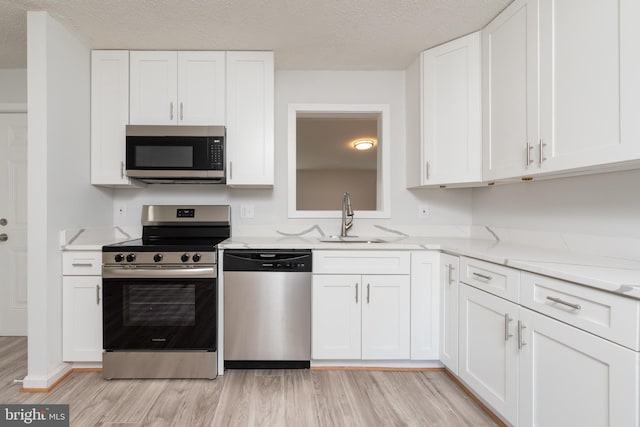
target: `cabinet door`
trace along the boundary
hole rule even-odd
[[[92,51],[91,59],[91,183],[95,185],[126,186],[133,184],[125,174],[125,127],[129,122],[129,51]]]
[[[408,275],[364,275],[362,279],[362,359],[409,359],[410,355],[410,279]]]
[[[538,55],[537,51],[538,27],[537,0],[516,0],[491,22],[483,31],[483,141],[483,180],[516,177],[538,171],[534,148],[538,141]]]
[[[438,348],[438,339],[439,293],[439,260],[442,253],[431,251],[411,252],[411,312],[411,360],[435,360],[439,359]]]
[[[583,1],[579,0],[565,1],[540,0],[540,73],[541,115],[540,119],[542,151],[541,164],[544,171],[555,171],[635,159],[640,156],[638,121],[640,92],[637,77],[640,70],[640,51],[637,46],[640,34],[637,22],[640,17],[640,7],[637,0]]]
[[[178,123],[177,86],[177,51],[130,51],[130,77],[131,81],[130,92],[130,123],[136,125],[174,125]]]
[[[233,186],[272,186],[274,182],[274,65],[273,52],[227,52],[227,172],[227,184]]]
[[[517,322],[518,305],[464,284],[460,284],[459,319],[459,376],[478,395],[511,424],[515,425],[517,421],[518,399],[518,349],[514,334]]]
[[[225,52],[189,51],[180,51],[178,55],[178,123],[182,125],[225,125]]]
[[[459,257],[442,253],[440,257],[440,326],[439,357],[441,362],[451,371],[457,375],[458,373],[458,329],[459,265]]]
[[[422,87],[423,111],[423,184],[429,185],[476,182],[482,181],[482,143],[481,122],[480,33],[478,32],[431,49],[423,53],[423,83]]]
[[[522,337],[524,345],[520,354],[520,393],[519,426],[640,426],[639,404],[640,354],[545,316],[523,308],[519,314],[524,327]]]
[[[362,288],[360,275],[313,275],[312,292],[312,359],[361,359],[361,320]]]
[[[71,362],[100,362],[102,358],[102,351],[103,347],[102,336],[102,285],[100,276],[63,276],[63,360]]]

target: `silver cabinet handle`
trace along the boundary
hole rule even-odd
[[[99,305],[100,303],[100,285],[96,285],[96,305]]]
[[[504,318],[504,338],[505,342],[508,341],[509,338],[513,336],[513,334],[509,334],[509,323],[514,319],[510,318],[510,317],[508,313],[505,313]]]
[[[72,266],[75,267],[93,267],[93,263],[72,263]]]
[[[170,102],[170,120],[173,120],[174,116],[173,111],[173,102]]]
[[[492,277],[490,276],[485,275],[478,273],[474,272],[471,274],[477,277],[488,281],[492,280]]]
[[[540,139],[539,142],[539,165],[542,165],[543,161],[547,160],[545,156],[544,158],[544,148],[547,144],[544,143],[542,139]]]
[[[523,341],[523,331],[526,327],[519,319],[518,321],[518,325],[517,329],[518,335],[518,349],[521,350],[523,346],[527,345],[527,343]]]
[[[568,306],[574,309],[579,310],[581,309],[581,305],[572,303],[562,300],[562,299],[549,296],[547,296],[546,299],[552,301],[552,302]]]
[[[526,144],[526,167],[527,167],[533,163],[533,161],[531,158],[531,150],[535,147],[528,142],[530,141],[527,141]]]
[[[233,176],[233,168],[232,166],[233,164],[231,160],[229,163],[229,179],[232,180]]]
[[[454,269],[453,265],[451,264],[447,264],[448,272],[448,284],[451,285],[454,281],[452,277],[452,273]]]
[[[371,303],[370,302],[370,284],[367,284],[367,304]]]
[[[8,235],[6,233],[2,233],[1,235],[0,233],[0,242],[4,242],[8,240]]]
[[[357,305],[358,302],[358,283],[356,283],[355,286],[355,301]]]
[[[182,122],[183,118],[183,102],[180,102],[180,119]]]
[[[125,166],[123,161],[119,162],[121,163],[121,179],[124,179],[125,175]]]
[[[6,226],[7,224],[8,223],[6,218],[1,218],[0,221],[0,226]]]
[[[425,179],[428,180],[429,180],[430,171],[429,170],[430,166],[429,162],[426,162],[425,165]]]

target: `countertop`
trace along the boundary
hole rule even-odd
[[[406,237],[401,236],[390,238],[384,236],[385,243],[320,243],[317,237],[279,236],[269,237],[255,237],[237,236],[227,240],[219,245],[219,249],[302,249],[325,250],[438,250],[453,254],[471,257],[503,265],[576,283],[640,300],[640,261],[629,259],[588,255],[567,251],[546,249],[508,242],[488,240],[460,238]]]

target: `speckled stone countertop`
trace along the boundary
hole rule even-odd
[[[320,242],[317,237],[300,236],[249,237],[243,236],[229,238],[219,245],[219,249],[302,249],[325,250],[438,250],[453,254],[471,257],[592,287],[636,299],[640,299],[640,261],[628,259],[582,254],[570,251],[552,250],[514,243],[480,239],[431,237],[384,237],[385,243],[328,243]]]

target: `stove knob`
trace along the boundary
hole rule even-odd
[[[119,253],[121,254],[116,254],[114,260],[115,258],[115,262],[120,262],[124,261],[125,258],[123,254]]]
[[[163,255],[159,253],[158,253],[154,255],[153,259],[155,262],[159,262],[162,261],[163,257]]]
[[[136,257],[137,256],[133,253],[131,253],[126,256],[126,260],[127,262],[131,262],[135,261]]]
[[[201,255],[197,253],[193,255],[192,259],[195,263],[196,262],[200,261],[201,257]]]
[[[186,253],[185,253],[180,257],[182,258],[180,258],[182,262],[187,262],[189,259],[189,255]]]

